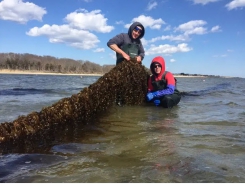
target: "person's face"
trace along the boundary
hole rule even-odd
[[[155,64],[154,66],[154,70],[156,74],[160,74],[162,68],[161,67],[159,64]]]
[[[142,28],[138,26],[136,26],[133,31],[132,33],[132,37],[133,39],[137,39],[141,34],[142,32]]]

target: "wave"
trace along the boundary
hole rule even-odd
[[[184,96],[201,96],[211,94],[209,93],[220,92],[226,90],[231,86],[231,83],[227,83],[228,82],[224,83],[218,84],[217,85],[210,87],[209,87],[206,89],[202,90],[198,90],[187,92],[181,92],[181,95]]]
[[[68,92],[76,91],[74,92],[80,91],[84,88],[83,87],[79,88],[75,88],[71,87],[73,88],[61,89],[44,89],[28,88],[18,88],[8,89],[0,90],[0,97],[1,95],[5,96],[12,95],[16,96],[21,95],[27,95],[44,94],[57,93],[61,93],[62,91],[65,92],[63,91],[70,93]]]
[[[49,89],[44,89],[28,88],[12,88],[14,89],[10,89],[0,90],[0,95],[23,95],[38,94],[49,93],[53,93],[53,90]]]

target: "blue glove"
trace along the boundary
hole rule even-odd
[[[151,92],[147,94],[147,101],[151,101],[154,97],[152,93]]]
[[[147,95],[147,101],[151,101],[154,97],[157,97],[157,92],[149,92]]]
[[[158,98],[157,100],[154,100],[154,104],[157,106],[159,106],[161,102]]]

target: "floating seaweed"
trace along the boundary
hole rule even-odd
[[[8,122],[0,123],[0,153],[4,154],[5,153],[24,150],[25,151],[32,147],[33,145],[37,146],[44,145],[58,136],[68,128],[74,128],[77,126],[86,125],[94,118],[98,117],[115,105],[115,100],[120,97],[120,101],[127,105],[140,105],[145,101],[145,97],[147,90],[147,78],[149,74],[144,66],[139,64],[132,60],[129,62],[123,62],[112,69],[101,77],[93,84],[85,88],[77,94],[75,94],[70,97],[62,99],[50,106],[44,108],[39,112],[33,112],[25,116],[21,116],[12,122]]]

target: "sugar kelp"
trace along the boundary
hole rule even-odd
[[[115,104],[115,100],[119,98],[120,102],[126,105],[138,105],[144,102],[147,89],[147,80],[148,74],[147,70],[143,65],[138,64],[133,60],[129,62],[123,62],[112,69],[101,77],[95,82],[78,93],[66,98],[62,99],[50,106],[44,108],[39,112],[32,112],[25,116],[20,116],[12,122],[6,122],[0,123],[0,153],[17,152],[29,152],[34,147],[40,147],[40,145],[45,145],[62,135],[67,128],[73,129],[79,126],[87,124],[94,118],[98,117],[109,110]]]

